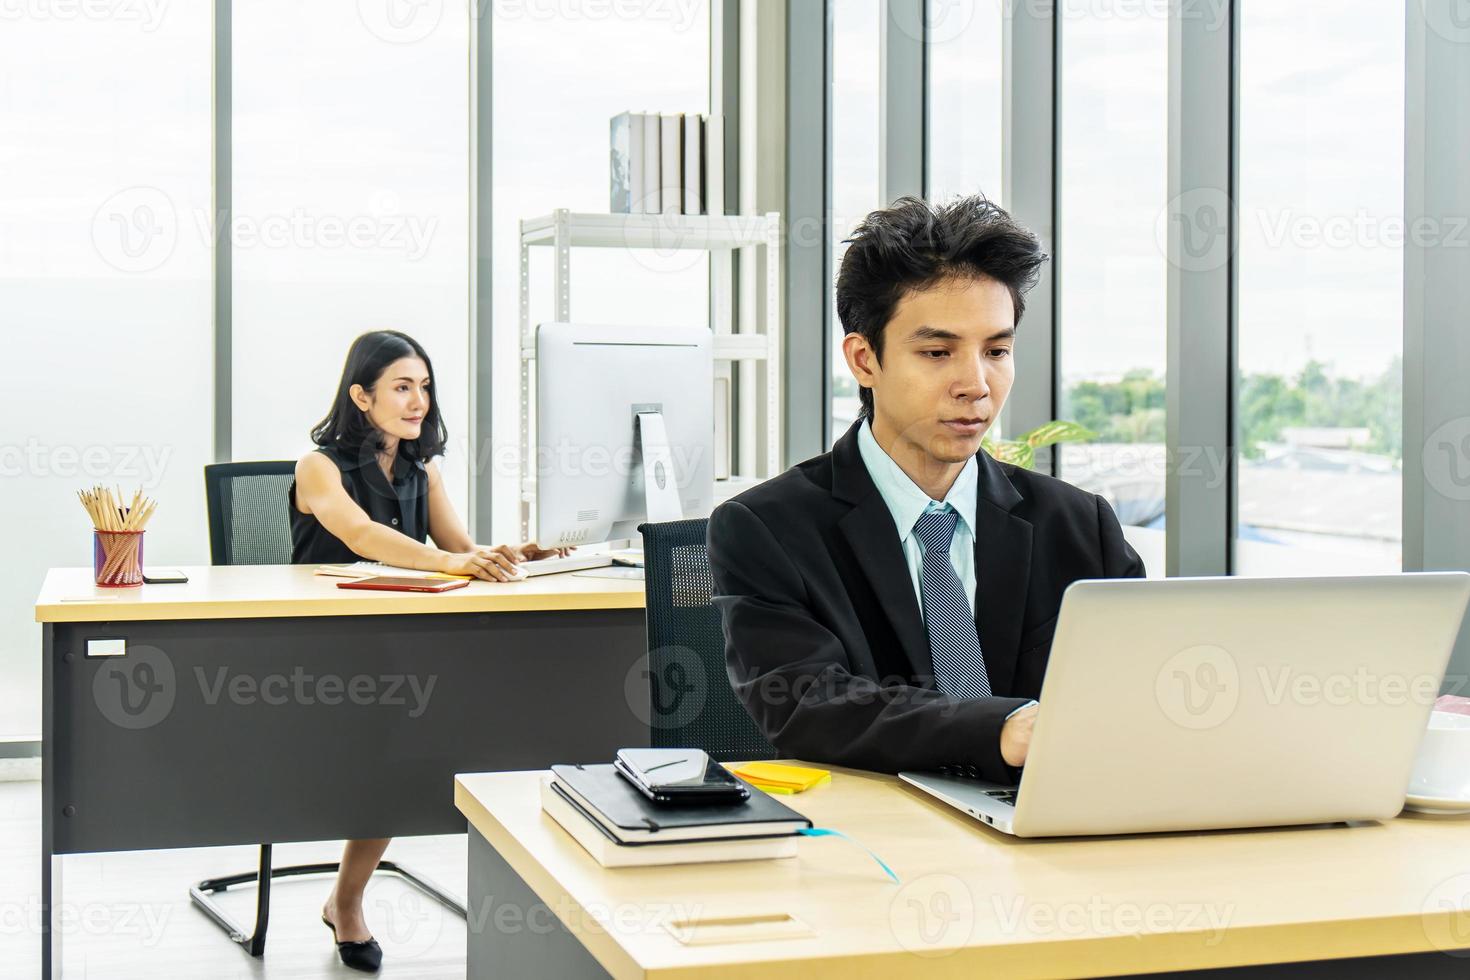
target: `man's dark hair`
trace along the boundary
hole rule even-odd
[[[857,332],[869,341],[881,366],[884,329],[904,295],[912,291],[928,289],[943,281],[989,278],[1005,286],[1011,294],[1018,326],[1024,310],[1024,294],[1036,284],[1045,255],[1036,236],[1013,220],[1009,213],[981,195],[958,198],[937,206],[910,196],[867,215],[848,239],[836,284],[836,309],[845,333]],[[873,413],[872,391],[865,387],[860,389],[861,417]]]

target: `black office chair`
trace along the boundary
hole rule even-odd
[[[295,463],[289,460],[216,464],[204,467],[212,565],[290,564],[292,555],[288,491],[294,477]],[[338,873],[338,862],[272,867],[272,844],[260,844],[259,870],[203,880],[189,888],[191,902],[209,916],[229,937],[255,957],[263,956],[268,925],[271,881],[278,878]],[[255,929],[249,934],[209,897],[247,883],[258,884]],[[429,879],[391,861],[381,861],[377,871],[397,875],[413,887],[465,919],[466,906]]]
[[[291,461],[217,463],[204,467],[211,561],[215,565],[291,564],[292,546],[287,494],[294,477],[295,463]]]
[[[653,747],[701,748],[719,762],[774,759],[777,751],[763,736],[730,686],[725,664],[725,644],[721,617],[711,601],[713,587],[706,544],[707,518],[640,525],[644,543],[646,608]]]

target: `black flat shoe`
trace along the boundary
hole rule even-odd
[[[336,926],[323,915],[322,922],[332,931],[333,939],[336,943],[341,961],[349,968],[365,972],[378,972],[382,962],[382,948],[374,938],[364,941],[337,941]]]

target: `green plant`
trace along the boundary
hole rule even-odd
[[[1054,420],[1022,434],[1015,440],[993,440],[987,435],[982,442],[982,448],[998,461],[1015,465],[1028,470],[1034,468],[1036,450],[1054,444],[1066,442],[1083,442],[1095,438],[1097,433],[1075,422],[1064,420]]]

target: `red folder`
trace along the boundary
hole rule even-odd
[[[439,593],[468,586],[468,580],[460,579],[425,579],[409,577],[376,576],[363,579],[336,583],[338,588],[353,589]]]

